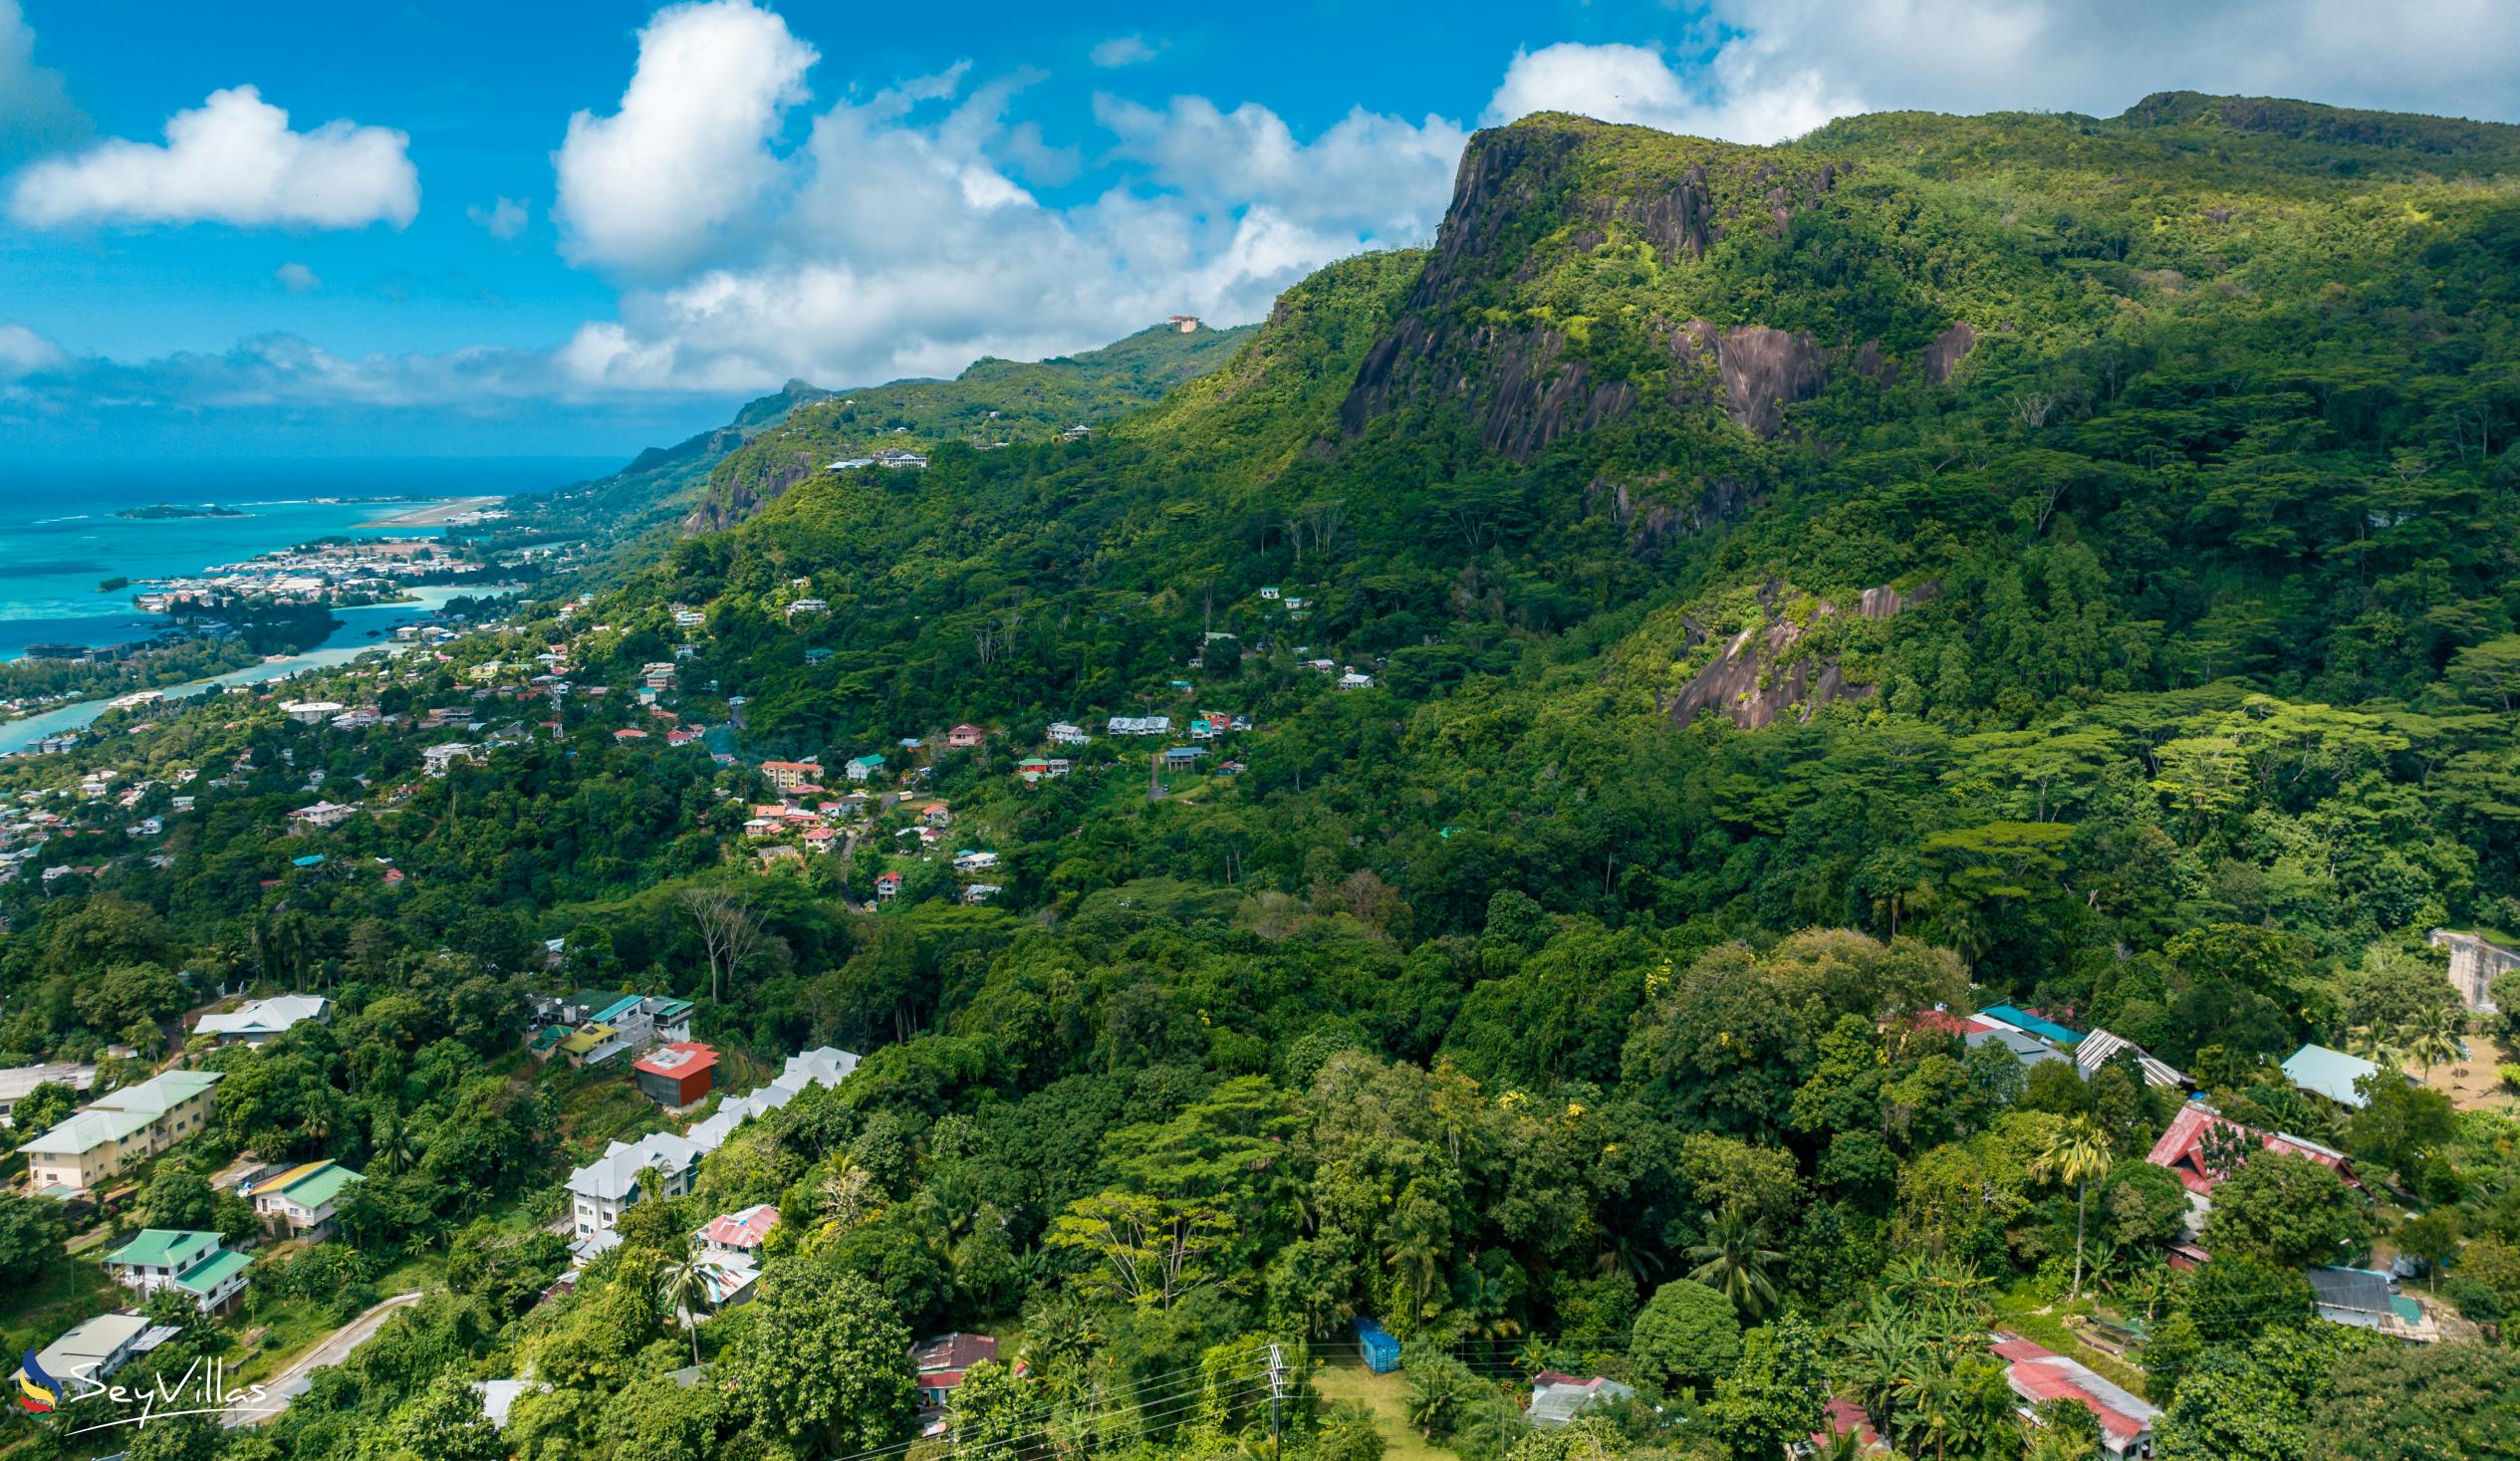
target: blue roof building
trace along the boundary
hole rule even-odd
[[[2303,1047],[2282,1063],[2284,1074],[2296,1086],[2349,1107],[2360,1108],[2368,1102],[2357,1089],[2358,1083],[2367,1077],[2377,1074],[2383,1069],[2373,1062],[2312,1043]]]
[[[2022,1030],[2062,1046],[2073,1046],[2083,1038],[2081,1033],[2028,1013],[2008,1004],[1985,1007],[1979,1013],[1984,1017]]]

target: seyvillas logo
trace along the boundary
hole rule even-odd
[[[61,1402],[61,1385],[41,1367],[35,1349],[30,1348],[25,1351],[19,1376],[20,1390],[17,1402],[25,1411],[39,1414],[52,1412]]]

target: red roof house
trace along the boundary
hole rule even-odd
[[[1829,1401],[1822,1427],[1809,1437],[1814,1452],[1830,1444],[1840,1435],[1852,1432],[1857,1437],[1860,1448],[1868,1452],[1889,1450],[1875,1429],[1867,1412],[1855,1400],[1838,1395]]]
[[[2354,1180],[2347,1155],[2304,1137],[2261,1131],[2227,1118],[2201,1101],[2190,1101],[2179,1112],[2145,1158],[2151,1164],[2169,1169],[2193,1194],[2208,1195],[2227,1175],[2208,1171],[2202,1151],[2207,1131],[2219,1129],[2252,1138],[2261,1149],[2308,1158],[2336,1171],[2349,1182]]]
[[[911,1357],[917,1372],[916,1382],[922,1402],[935,1406],[945,1404],[952,1389],[960,1384],[969,1367],[982,1361],[997,1359],[999,1342],[990,1336],[956,1332],[923,1340],[912,1346]]]
[[[750,1256],[759,1252],[771,1231],[779,1222],[779,1209],[773,1204],[764,1203],[713,1219],[693,1236],[704,1248],[730,1256]]]
[[[2162,1411],[2081,1363],[2013,1334],[1999,1333],[1992,1352],[2007,1363],[2007,1381],[2027,1407],[2059,1399],[2077,1401],[2091,1412],[2102,1428],[2104,1449],[2113,1457],[2148,1456],[2153,1438],[2153,1426]]]
[[[633,1064],[634,1080],[643,1094],[665,1105],[677,1108],[703,1098],[712,1089],[717,1055],[709,1046],[696,1042],[684,1042],[663,1046]]]
[[[986,739],[988,733],[984,728],[968,723],[955,726],[947,734],[947,744],[949,748],[970,748],[980,746]]]

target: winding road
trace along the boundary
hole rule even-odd
[[[378,1332],[393,1313],[422,1299],[423,1290],[388,1297],[331,1335],[265,1382],[265,1399],[259,1404],[239,1404],[221,1414],[221,1425],[231,1429],[260,1423],[281,1411],[296,1395],[305,1392],[314,1369],[340,1363]]]

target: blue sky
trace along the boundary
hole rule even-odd
[[[832,386],[953,370],[982,353],[1030,358],[1102,343],[1178,310],[1226,324],[1258,317],[1286,283],[1342,254],[1431,237],[1468,130],[1546,107],[1753,142],[1789,137],[1840,114],[1886,108],[2119,111],[2149,91],[2183,86],[2509,120],[2520,115],[2520,6],[2444,0],[2408,15],[2346,0],[2139,0],[2103,7],[2044,0],[1709,0],[1709,4],[1278,5],[1241,7],[851,6],[792,4],[162,4],[0,0],[0,451],[20,459],[623,453],[723,421],[733,403],[798,374]]]

